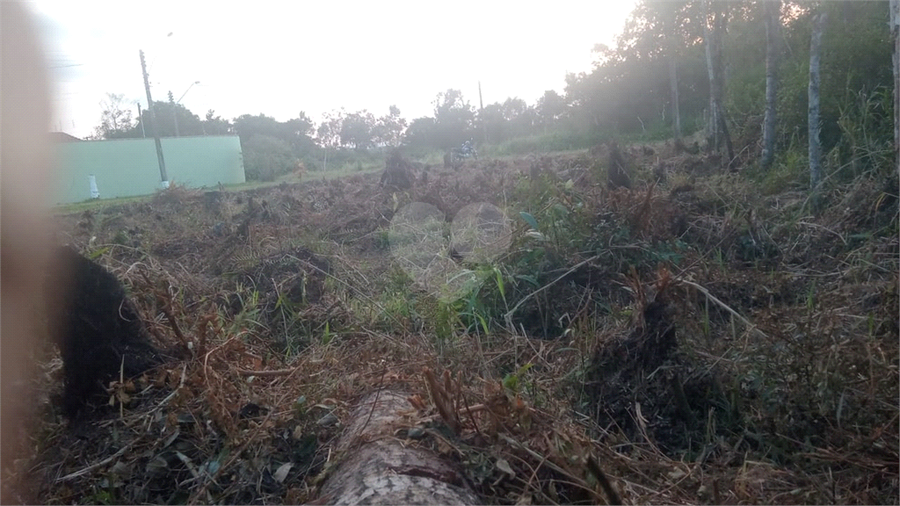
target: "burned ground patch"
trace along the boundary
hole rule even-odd
[[[697,375],[695,369],[678,351],[677,329],[673,310],[661,296],[655,300],[647,304],[634,330],[626,337],[609,342],[599,348],[592,361],[585,384],[599,426],[610,432],[621,431],[629,440],[657,446],[662,452],[674,457],[698,450],[702,443],[710,411],[717,420],[725,420],[734,414],[723,410],[721,387],[711,373]]]

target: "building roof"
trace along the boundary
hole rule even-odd
[[[57,143],[66,142],[78,142],[83,140],[66,133],[62,132],[49,132],[48,134],[51,142],[59,142]]]

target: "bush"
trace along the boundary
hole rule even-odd
[[[281,175],[292,172],[297,167],[297,160],[292,153],[291,148],[285,141],[274,137],[263,135],[253,135],[246,144],[242,146],[244,161],[245,175],[248,180],[271,181]]]
[[[549,152],[564,151],[589,148],[594,142],[592,136],[579,132],[558,131],[542,135],[515,138],[493,146],[487,146],[483,148],[485,156],[498,156],[521,155],[536,152]]]

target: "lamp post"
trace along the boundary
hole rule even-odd
[[[177,119],[177,107],[174,107],[174,105],[178,105],[191,88],[195,85],[199,84],[201,81],[194,81],[187,89],[175,103],[173,106],[173,118],[175,127],[176,137],[180,137],[178,124]]]

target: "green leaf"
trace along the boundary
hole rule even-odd
[[[525,281],[534,286],[537,287],[539,286],[538,282],[535,276],[531,275],[516,275],[515,278],[520,280]]]
[[[530,363],[525,364],[524,366],[520,367],[516,374],[520,376],[525,374],[526,372],[532,368],[534,364],[529,362]]]
[[[526,212],[523,211],[519,213],[522,218],[534,229],[537,230],[538,228],[538,224],[535,218],[530,214]]]
[[[495,274],[496,278],[497,285],[500,292],[501,296],[504,300],[506,299],[505,294],[505,286],[503,281],[503,277],[501,271],[496,267],[494,267],[493,270]]]
[[[520,376],[524,375],[527,371],[533,367],[533,363],[528,363],[518,369],[515,374],[509,374],[505,376],[502,383],[505,389],[509,390],[513,392],[518,392],[519,380]]]
[[[110,250],[110,246],[105,246],[107,247],[100,248],[91,252],[88,257],[91,260],[95,260]]]
[[[518,383],[518,376],[515,374],[509,374],[504,377],[502,383],[504,388],[513,392],[517,391]]]
[[[488,326],[485,319],[482,315],[477,315],[477,317],[481,324],[484,332],[486,336],[489,332],[488,331]]]
[[[329,345],[332,340],[334,336],[333,335],[330,331],[330,322],[326,321],[325,327],[322,339],[322,344],[325,345]]]

